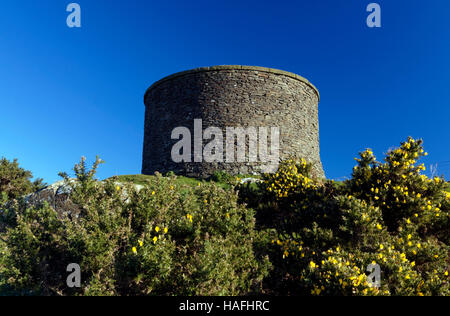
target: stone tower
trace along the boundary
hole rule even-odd
[[[251,174],[274,171],[274,166],[265,162],[258,156],[251,158],[250,150],[251,146],[257,144],[253,149],[262,149],[261,139],[267,139],[269,153],[277,138],[270,138],[277,133],[273,128],[278,129],[278,158],[282,159],[292,156],[305,158],[314,164],[313,172],[315,176],[324,177],[319,150],[319,129],[318,114],[319,92],[308,80],[293,73],[269,68],[246,66],[216,66],[195,69],[174,74],[154,83],[147,91],[144,98],[146,108],[142,174],[152,174],[157,171],[163,173],[173,171],[178,174],[199,177],[208,177],[216,171],[225,171],[231,174]],[[222,136],[201,135],[211,127],[223,132],[223,146],[216,147],[212,152],[223,151],[223,160],[217,159],[213,161],[202,158],[202,148],[213,139],[220,140]],[[237,157],[239,137],[238,133],[231,139],[227,133],[229,127],[242,128],[249,133],[240,140],[245,142],[246,154],[245,160],[226,160],[227,151],[232,156]],[[184,136],[187,146],[179,151],[190,159],[176,160],[173,153],[182,138],[181,133],[174,133],[180,129],[185,131],[190,130]],[[255,142],[251,136],[254,131],[259,139]],[[257,134],[267,127],[267,134]],[[228,142],[236,147],[227,147]]]

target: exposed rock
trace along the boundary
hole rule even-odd
[[[257,178],[252,178],[251,177],[247,178],[241,179],[241,184],[248,183],[257,183],[262,182],[262,180]]]
[[[24,198],[26,203],[28,207],[38,207],[42,206],[45,202],[56,211],[61,218],[66,216],[71,219],[79,216],[81,211],[79,207],[71,201],[70,196],[72,190],[71,186],[67,184],[63,181],[59,181],[41,190],[34,193],[28,195]]]
[[[27,207],[41,207],[45,202],[57,212],[60,218],[68,217],[70,219],[74,219],[79,217],[82,209],[72,201],[70,197],[73,188],[64,181],[59,181],[48,186],[43,189],[23,197]],[[139,191],[145,187],[143,185],[133,184],[134,188]],[[114,185],[123,186],[124,184],[116,181]],[[126,189],[122,192],[126,197]],[[74,179],[70,181],[75,181]]]

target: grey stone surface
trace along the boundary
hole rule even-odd
[[[41,207],[46,201],[49,206],[55,210],[60,218],[67,217],[70,219],[75,219],[79,217],[81,213],[80,207],[74,203],[71,199],[72,187],[62,180],[48,186],[43,189],[23,197],[27,207]],[[133,184],[134,189],[138,192],[145,187],[137,184]],[[122,192],[126,202],[128,201],[126,187]],[[115,182],[116,186],[124,187],[124,183],[119,182]],[[71,179],[71,181],[76,181],[75,179]]]
[[[305,158],[314,164],[313,174],[318,177],[325,177],[320,159],[318,110],[319,94],[316,88],[306,79],[295,74],[279,70],[252,66],[215,66],[181,72],[162,79],[151,86],[145,94],[144,101],[146,107],[142,174],[153,174],[157,171],[163,173],[171,171],[183,175],[201,177],[207,177],[219,170],[234,174],[259,174],[263,165],[259,162],[236,162],[232,163],[220,162],[187,162],[175,163],[171,157],[172,146],[179,140],[171,140],[171,134],[174,128],[182,126],[190,129],[193,139],[194,119],[203,119],[203,129],[213,126],[221,128],[225,137],[225,127],[280,127],[280,160],[293,156]],[[209,142],[204,140],[204,145]]]
[[[66,216],[73,219],[78,217],[81,211],[78,206],[74,204],[70,198],[70,195],[73,189],[63,181],[59,181],[43,189],[32,194],[27,195],[24,199],[28,207],[38,207],[42,206],[45,202],[56,211],[61,218]]]

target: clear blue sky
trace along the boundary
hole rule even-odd
[[[355,163],[353,159],[361,149],[372,148],[378,157],[410,135],[424,140],[426,149],[430,154],[424,162],[428,165],[440,162],[440,172],[450,177],[450,153],[450,0],[396,0],[378,1],[382,9],[382,29],[369,29],[366,25],[366,7],[371,0],[262,1],[244,0],[210,1],[79,0],[82,10],[82,29],[69,29],[66,24],[68,0],[17,0],[3,1],[0,10],[0,155],[9,159],[18,158],[23,166],[48,182],[58,180],[58,171],[69,171],[83,154],[91,162],[97,154],[107,162],[99,171],[99,177],[104,178],[117,174],[140,174],[144,120],[143,93],[155,81],[172,73],[196,67],[229,64],[255,65],[281,69],[301,74],[317,86],[321,94],[319,109],[320,123],[321,156],[327,177],[338,179],[349,175]]]

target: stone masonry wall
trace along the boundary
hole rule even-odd
[[[207,177],[220,170],[233,174],[260,174],[262,162],[236,162],[232,163],[220,162],[187,162],[175,163],[171,158],[172,146],[179,141],[170,139],[173,129],[177,127],[186,127],[191,131],[193,143],[194,133],[194,119],[203,119],[203,129],[212,126],[222,128],[225,142],[225,127],[268,127],[270,141],[270,127],[280,127],[280,160],[291,156],[302,157],[314,163],[314,175],[320,177],[324,177],[319,151],[319,133],[318,110],[319,94],[316,88],[304,78],[288,72],[268,68],[245,66],[217,66],[196,69],[175,74],[158,81],[149,88],[144,98],[146,109],[142,174],[152,174],[157,171],[163,173],[173,171],[177,174],[200,177]],[[204,144],[210,141],[205,139]]]

